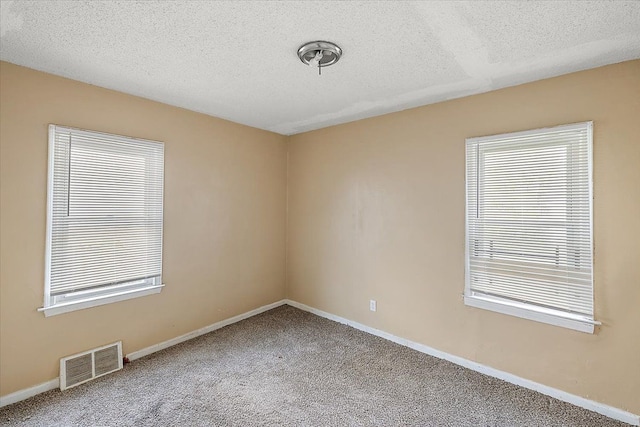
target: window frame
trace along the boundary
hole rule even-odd
[[[51,286],[52,250],[54,214],[54,187],[55,147],[56,129],[86,133],[101,137],[113,138],[117,140],[134,141],[149,143],[160,144],[164,147],[164,143],[160,142],[89,130],[74,128],[66,126],[50,124],[48,130],[48,170],[47,193],[47,214],[45,252],[44,302],[42,307],[38,308],[46,317],[130,299],[160,293],[164,285],[162,281],[162,255],[160,261],[160,277],[143,280],[132,280],[128,282],[102,286],[95,288],[78,290],[68,294],[57,296],[51,295]],[[161,230],[160,241],[160,252],[162,253],[162,236],[163,232]],[[164,181],[164,171],[161,179]],[[163,187],[160,192],[164,193]]]
[[[467,154],[465,157],[465,285],[463,299],[465,305],[544,323],[567,328],[587,333],[593,333],[596,326],[602,323],[595,320],[595,314],[590,316],[542,306],[478,292],[471,289],[471,261],[469,203],[469,167]],[[580,123],[501,134],[465,139],[465,153],[469,148],[470,144],[480,142],[513,137],[524,137],[540,135],[546,132],[561,130],[586,129],[587,137],[588,198],[589,204],[589,227],[591,258],[591,287],[592,301],[594,292],[593,267],[594,263],[593,224],[593,122],[589,121]],[[476,187],[480,179],[480,170],[476,165]],[[569,224],[566,228],[567,234],[571,232]],[[568,163],[567,168],[574,167]],[[592,310],[595,312],[595,303]],[[571,162],[569,158],[567,163]]]

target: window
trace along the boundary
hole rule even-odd
[[[162,285],[163,166],[164,162],[164,147],[162,143],[58,126],[49,125],[49,176],[44,308],[40,309],[46,316],[160,292]]]
[[[466,139],[466,267],[465,304],[587,332],[593,332],[595,322],[593,308],[592,253],[592,186],[591,181],[592,121],[552,128]]]

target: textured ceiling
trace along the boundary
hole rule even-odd
[[[2,60],[287,135],[576,71],[640,57],[640,1],[461,1],[389,2],[235,1],[1,1],[0,56]],[[330,40],[341,46],[345,55],[336,65],[324,69],[322,75],[299,61],[295,52],[302,43],[314,40]]]

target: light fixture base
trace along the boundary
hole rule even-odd
[[[334,43],[326,41],[314,41],[303,44],[298,50],[298,56],[303,63],[307,65],[311,65],[319,67],[326,67],[335,64],[342,57],[342,49]],[[317,63],[314,61],[319,52],[322,52],[322,56]]]

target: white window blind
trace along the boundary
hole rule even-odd
[[[49,182],[47,254],[45,293],[45,307],[127,293],[160,286],[162,269],[163,183],[164,147],[163,143],[58,126],[49,125]]]
[[[592,197],[591,174],[592,122],[500,135],[466,139],[467,187],[467,264],[465,301],[469,304],[554,323],[553,316],[563,318],[574,323],[566,326],[581,330],[593,330],[592,229]]]

